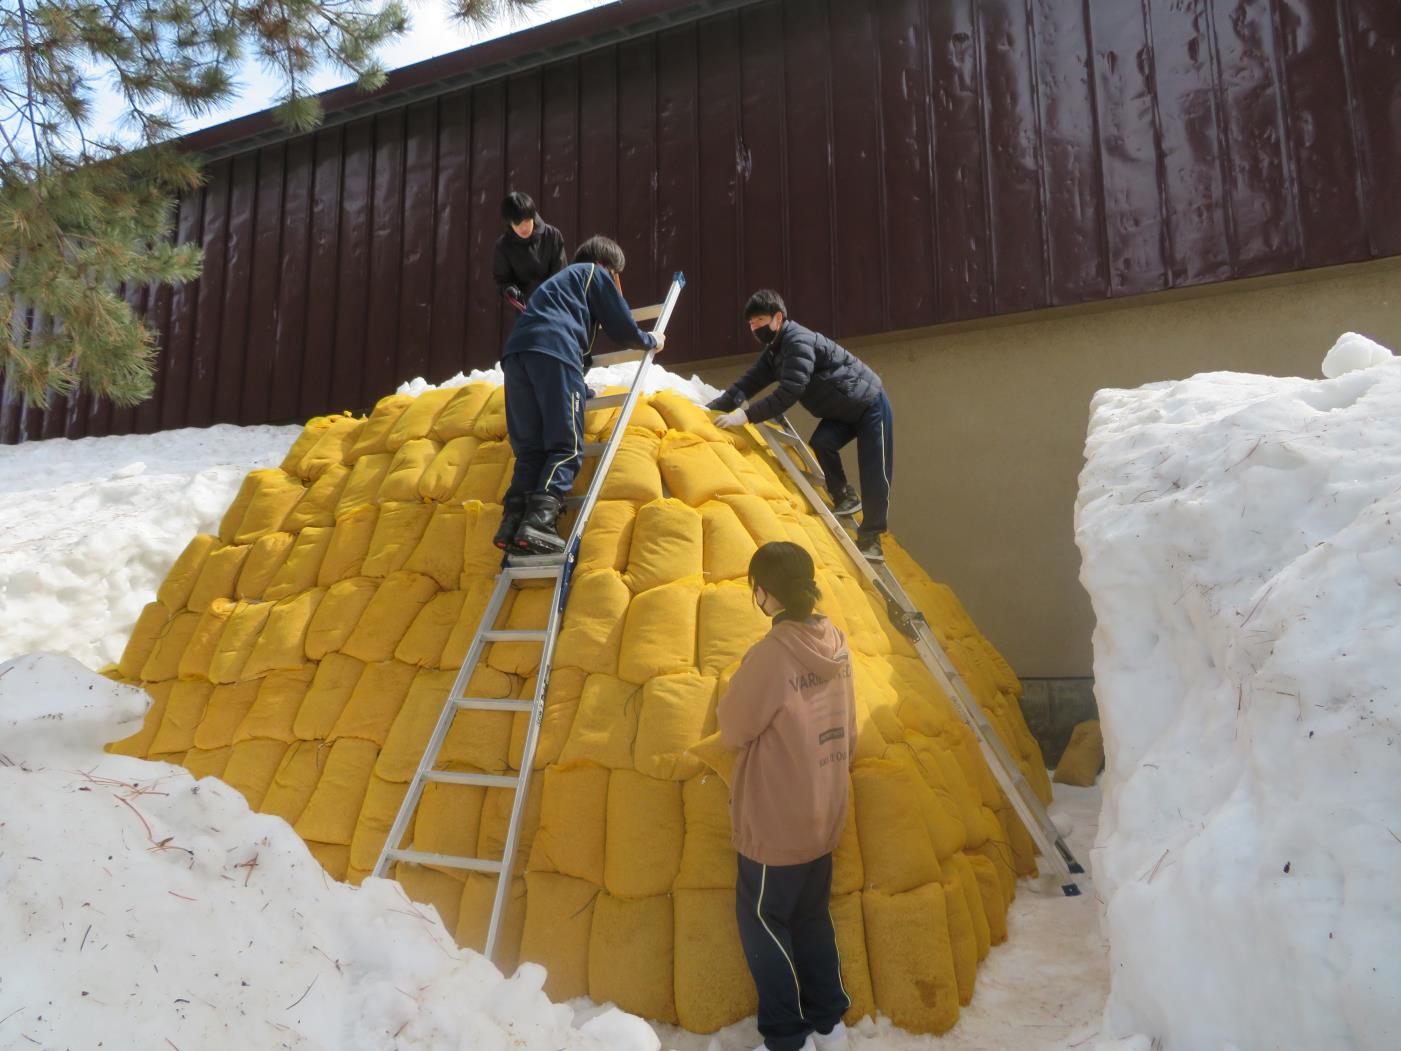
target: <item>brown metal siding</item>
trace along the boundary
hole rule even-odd
[[[781,288],[798,319],[838,336],[852,336],[1401,254],[1401,5],[1394,0],[763,0],[644,32],[599,48],[212,161],[205,186],[180,202],[178,238],[204,244],[203,278],[183,288],[131,289],[127,297],[162,333],[157,396],[136,410],[119,411],[83,396],[42,411],[0,413],[0,441],[299,419],[318,412],[366,408],[402,380],[422,373],[435,380],[494,361],[510,320],[496,299],[490,272],[499,198],[512,186],[529,190],[572,247],[597,230],[617,236],[630,256],[625,289],[635,303],[655,300],[676,268],[691,275],[666,358],[681,362],[751,350],[736,311],[757,286]],[[594,13],[590,22],[667,9],[667,0],[634,0],[622,14]],[[427,65],[396,74],[401,83],[432,81]],[[496,61],[509,42],[478,49]]]

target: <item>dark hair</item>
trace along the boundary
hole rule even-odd
[[[760,546],[750,560],[748,577],[751,588],[756,584],[783,604],[786,611],[797,619],[806,619],[811,616],[820,595],[815,579],[814,563],[808,551],[796,544],[785,541],[773,541]]]
[[[625,255],[620,246],[614,241],[604,235],[594,235],[578,247],[573,259],[573,263],[594,263],[621,274],[625,267]]]
[[[513,224],[536,218],[538,214],[535,203],[529,195],[519,191],[512,191],[502,200],[501,211],[502,218],[508,223]]]
[[[744,309],[744,317],[746,321],[759,316],[773,315],[780,312],[787,316],[786,306],[781,296],[775,291],[771,289],[762,289],[757,291],[749,298]]]

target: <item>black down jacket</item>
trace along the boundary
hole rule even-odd
[[[882,391],[882,381],[871,368],[831,339],[787,320],[776,338],[763,351],[754,364],[708,408],[730,412],[745,400],[752,400],[745,413],[755,423],[775,418],[798,402],[815,417],[856,423]],[[779,388],[755,403],[754,395],[776,381]]]

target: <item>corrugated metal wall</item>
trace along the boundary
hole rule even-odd
[[[673,328],[673,362],[753,350],[736,317],[745,295],[763,284],[781,288],[798,320],[838,336],[861,335],[1401,253],[1401,4],[1394,0],[768,0],[212,163],[205,188],[181,202],[177,235],[205,245],[204,277],[184,287],[131,292],[162,333],[157,397],[133,411],[82,400],[0,418],[0,441],[299,419],[328,410],[365,408],[408,376],[442,377],[495,361],[505,328],[489,273],[500,198],[509,187],[529,190],[572,245],[591,232],[611,232],[629,252],[625,291],[635,304],[655,300],[676,268],[692,279]]]

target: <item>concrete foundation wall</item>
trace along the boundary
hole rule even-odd
[[[1025,679],[1072,679],[1092,676],[1092,610],[1078,579],[1080,559],[1073,537],[1073,515],[1090,399],[1102,387],[1130,387],[1217,370],[1319,378],[1321,359],[1341,331],[1357,330],[1401,352],[1401,258],[1378,262],[1144,297],[1115,304],[1041,312],[987,323],[950,326],[847,343],[881,374],[894,406],[896,451],[891,530],[933,576],[953,587],[979,626]],[[701,371],[702,378],[722,387],[739,374],[748,359],[738,359]],[[803,303],[792,302],[793,317],[802,322]],[[808,429],[812,422],[799,411],[794,422]]]

